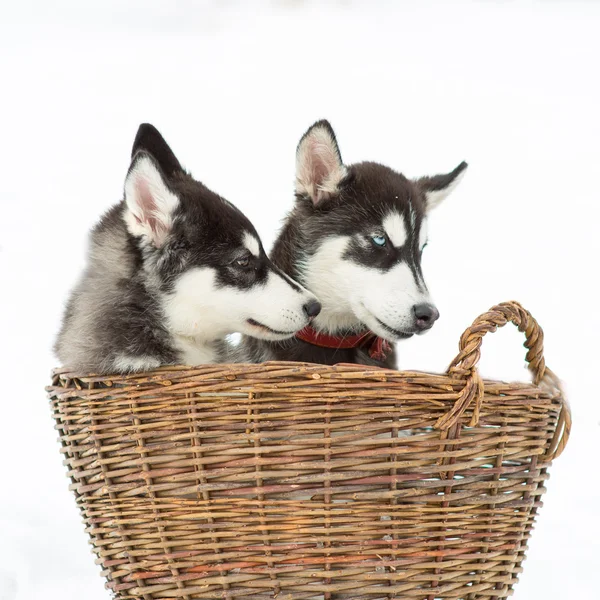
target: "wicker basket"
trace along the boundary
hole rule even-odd
[[[127,376],[90,376],[57,369],[49,393],[69,477],[107,585],[119,599],[199,598],[290,599],[332,598],[497,599],[509,597],[519,573],[545,484],[549,464],[564,448],[570,431],[570,413],[555,376],[544,365],[541,328],[518,303],[504,303],[479,317],[461,338],[459,354],[444,375],[392,371],[355,365],[322,366],[299,363],[212,365],[199,368],[167,367],[150,373]],[[510,321],[525,333],[533,384],[483,381],[476,370],[483,335]]]

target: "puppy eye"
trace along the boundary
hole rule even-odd
[[[250,262],[249,257],[244,257],[236,260],[235,263],[238,266],[243,268],[247,268],[249,266]]]
[[[380,247],[384,247],[386,244],[387,240],[385,236],[379,235],[373,235],[371,238],[374,244]]]

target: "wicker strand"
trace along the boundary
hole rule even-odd
[[[394,371],[355,365],[328,366],[289,362],[188,367],[168,366],[149,373],[103,376],[75,373],[67,368],[56,370],[48,391],[71,483],[103,575],[117,600],[162,599],[319,600],[327,599],[502,600],[511,595],[544,494],[550,461],[562,452],[570,436],[571,416],[557,377],[544,365],[541,329],[520,305],[506,302],[483,315],[462,335],[459,354],[445,374]],[[527,355],[535,383],[510,383],[482,380],[477,369],[482,336],[511,320],[526,334]]]
[[[543,379],[540,383],[540,387],[551,393],[555,390],[558,390],[563,403],[559,416],[558,422],[556,427],[547,452],[539,458],[540,462],[551,462],[562,454],[570,437],[572,422],[572,415],[568,401],[559,378],[547,367]]]
[[[543,331],[533,316],[516,301],[498,304],[477,318],[462,334],[459,345],[459,352],[447,369],[448,374],[455,374],[465,378],[465,388],[449,413],[441,417],[436,423],[438,429],[447,429],[456,424],[467,408],[475,401],[476,403],[470,426],[475,426],[479,418],[479,412],[483,395],[483,384],[476,367],[480,359],[482,339],[486,333],[492,333],[509,322],[515,324],[526,337],[524,345],[528,350],[526,360],[533,377],[533,383],[538,386],[545,378],[546,368],[543,353]],[[554,380],[546,379],[553,384]],[[561,391],[557,386],[556,391]]]

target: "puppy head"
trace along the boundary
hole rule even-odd
[[[427,220],[430,212],[453,191],[464,175],[467,165],[464,161],[450,173],[412,180],[385,166],[372,162],[344,165],[335,135],[328,121],[318,121],[304,134],[297,149],[296,164],[296,206],[290,218],[297,230],[298,247],[294,248],[293,268],[300,281],[318,297],[324,308],[314,324],[330,332],[367,327],[386,339],[393,341],[426,331],[433,325],[439,314],[430,297],[421,266],[422,253],[427,241]]]
[[[305,327],[320,309],[315,296],[277,269],[267,257],[255,228],[235,206],[209,189],[185,171],[166,142],[153,126],[143,123],[138,131],[132,151],[132,162],[125,181],[125,202],[124,217],[127,228],[141,251],[142,268],[163,299],[163,307],[169,327],[175,334],[205,339],[216,339],[234,331],[265,339],[285,339]]]

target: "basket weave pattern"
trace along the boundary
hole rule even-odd
[[[565,446],[570,431],[570,414],[556,379],[543,362],[541,328],[518,303],[504,303],[478,318],[462,337],[459,354],[445,375],[391,371],[355,365],[321,366],[298,363],[268,363],[257,365],[212,365],[200,368],[165,367],[151,373],[126,376],[83,376],[64,369],[56,371],[49,395],[73,489],[107,585],[119,599],[199,598],[290,599],[332,598],[497,599],[509,597],[516,582],[546,482],[548,464]],[[482,381],[476,369],[482,337],[510,320],[525,333],[533,384]]]

